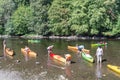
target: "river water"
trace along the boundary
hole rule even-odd
[[[96,61],[95,55],[95,54],[97,47],[91,47],[91,44],[99,42],[96,40],[67,40],[49,39],[40,39],[40,42],[38,43],[29,43],[27,39],[11,38],[13,39],[5,39],[8,47],[14,50],[15,54],[13,57],[8,56],[4,57],[3,56],[3,48],[2,43],[3,39],[0,39],[0,45],[1,43],[0,50],[0,80],[120,80],[120,74],[118,74],[112,71],[107,68],[107,64],[117,65],[120,66],[120,40],[103,40],[105,41],[109,44],[108,45],[104,47],[102,47],[104,51],[103,62],[101,65],[101,67],[96,64],[96,62],[95,63],[91,63],[84,60],[78,55],[74,52],[71,51],[67,49],[67,46],[70,45],[74,46],[77,44],[81,45],[81,44],[85,46],[85,48],[90,50],[91,53],[90,53],[95,59]],[[68,53],[72,55],[72,64],[65,66],[64,64],[54,60],[49,59],[48,54],[47,56],[47,52],[46,48],[50,45],[54,45],[53,52],[60,55],[64,57],[65,56],[63,55]],[[30,58],[26,59],[26,58],[21,52],[21,48],[25,47],[26,45],[30,47],[30,49],[37,53],[39,55],[35,58]],[[100,79],[97,78],[100,77]]]

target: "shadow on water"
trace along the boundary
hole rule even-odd
[[[75,61],[71,61],[71,64],[75,64],[76,62]]]
[[[102,62],[106,62],[108,60],[106,59],[102,59]]]

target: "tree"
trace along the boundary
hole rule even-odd
[[[11,18],[10,22],[7,23],[11,26],[8,26],[6,30],[8,33],[9,34],[18,35],[22,35],[27,34],[31,32],[32,31],[28,29],[33,26],[32,22],[33,18],[33,13],[31,8],[29,7],[24,6],[20,6],[14,13]]]
[[[3,34],[5,29],[5,25],[10,18],[14,10],[15,6],[14,2],[11,0],[0,0],[0,27],[1,25],[0,32],[1,30],[0,34]]]
[[[33,24],[34,24],[33,28],[30,29],[33,30],[36,34],[47,35],[49,33],[48,28],[49,30],[48,25],[48,21],[47,23],[48,19],[47,20],[48,17],[47,12],[49,8],[48,8],[50,5],[51,0],[31,0],[30,3],[30,5],[34,13],[32,14],[34,15],[33,20]]]
[[[50,31],[55,35],[60,35],[58,36],[66,35],[70,35],[70,29],[69,18],[71,13],[70,10],[70,3],[73,1],[69,0],[54,0],[52,3],[52,4],[48,12],[48,16],[50,28]]]

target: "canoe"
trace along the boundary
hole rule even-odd
[[[68,46],[68,50],[69,49],[73,51],[78,51],[78,48],[75,46]],[[90,50],[84,49],[81,50],[86,53],[90,53]]]
[[[108,44],[106,43],[97,43],[95,44],[91,44],[92,47],[99,46],[106,46]]]
[[[37,55],[38,54],[33,51],[31,49],[28,54],[29,57],[36,57]],[[25,55],[27,54],[24,48],[21,48],[21,52]]]
[[[55,53],[50,53],[50,55],[49,53],[50,57],[61,62],[66,63],[66,59],[59,55],[53,54]]]
[[[11,56],[15,55],[14,54],[14,51],[9,48],[6,48],[5,50],[6,54],[10,55]]]
[[[89,54],[84,53],[86,52],[81,52],[82,57],[83,59],[92,63],[94,62],[94,58]]]
[[[108,64],[107,67],[113,71],[120,74],[120,66],[117,66]]]
[[[39,43],[41,41],[39,40],[28,40],[28,42],[33,43]]]

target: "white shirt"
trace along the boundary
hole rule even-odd
[[[98,48],[96,52],[96,55],[99,56],[103,55],[103,49],[102,48]]]

